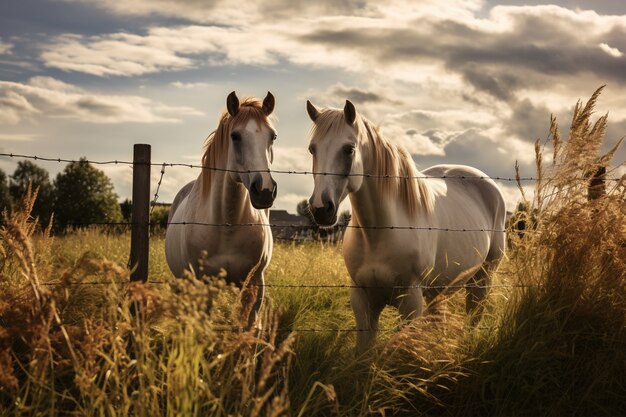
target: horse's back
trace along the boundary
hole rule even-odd
[[[475,251],[480,253],[484,261],[497,261],[503,256],[505,249],[505,234],[506,208],[503,195],[497,184],[483,172],[475,168],[461,165],[437,165],[422,171],[425,175],[439,179],[431,181],[442,181],[442,192],[436,197],[435,210],[435,216],[445,223],[446,227],[458,229],[469,229],[465,232],[442,232],[439,243],[440,249],[446,248],[446,252],[455,247],[467,255],[468,245]]]
[[[188,196],[192,189],[196,181],[197,180],[192,180],[180,189],[176,195],[173,201],[168,214],[168,224],[173,220],[174,214],[184,199]]]
[[[423,170],[422,173],[431,177],[441,178],[445,182],[447,192],[456,195],[459,201],[466,199],[482,206],[482,211],[488,218],[492,219],[493,223],[489,225],[491,229],[503,230],[505,224],[506,210],[503,194],[497,184],[486,174],[477,168],[461,165],[436,165]]]

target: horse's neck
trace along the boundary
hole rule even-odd
[[[255,211],[250,202],[249,194],[243,185],[232,180],[227,172],[214,172],[206,194],[204,196],[202,192],[202,183],[207,179],[200,177],[200,181],[198,205],[203,207],[197,212],[196,217],[200,217],[204,221],[212,223],[229,223],[234,224],[247,223],[255,220]]]
[[[366,177],[358,191],[349,194],[352,210],[352,217],[355,225],[368,227],[377,226],[384,226],[393,225],[389,222],[393,221],[393,209],[390,205],[394,203],[384,196],[376,180],[376,179]]]
[[[358,191],[349,194],[352,207],[352,215],[354,219],[354,224],[367,227],[376,226],[405,226],[413,224],[419,220],[411,215],[406,207],[400,200],[401,196],[386,195],[382,188],[381,183],[378,178],[364,177],[363,182]],[[413,174],[406,173],[401,175],[422,177],[422,175],[416,168]],[[382,181],[407,181],[406,179],[400,178],[386,178]],[[422,195],[418,195],[418,198],[426,198]],[[429,186],[424,183],[424,187]]]

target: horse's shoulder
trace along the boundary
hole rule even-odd
[[[196,182],[196,180],[192,180],[180,189],[176,195],[171,205],[168,217],[168,223],[173,218],[174,214],[185,198],[188,196]]]

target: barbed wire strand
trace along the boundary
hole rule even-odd
[[[442,290],[447,289],[465,289],[469,288],[488,289],[533,288],[537,285],[529,284],[498,284],[480,285],[476,284],[454,285],[430,285],[426,284],[408,285],[399,285],[387,286],[377,285],[371,286],[367,285],[345,284],[250,284],[251,286],[263,288],[274,288],[293,289],[297,288],[310,289],[386,289],[399,290],[410,289],[421,289],[425,290],[434,289]],[[45,286],[64,285],[70,286],[91,285],[129,285],[133,282],[86,281],[88,282],[48,282],[40,284]],[[145,281],[149,284],[162,285],[168,285],[171,282],[165,281]]]
[[[150,163],[150,165],[161,166],[160,176],[151,206],[151,215],[157,202],[166,167],[184,167],[206,169],[223,172],[242,173],[260,173],[265,172],[277,174],[340,176],[344,177],[353,176],[360,176],[368,178],[401,179],[450,179],[473,180],[524,181],[536,181],[534,177],[508,178],[504,177],[476,176],[411,176],[362,174],[303,171],[291,170],[233,170],[222,168],[191,164],[162,162],[164,163]],[[355,288],[366,289],[451,289],[474,288],[528,288],[534,286],[525,284],[497,284],[483,285],[471,284],[447,286],[443,285],[374,286],[363,286],[351,284],[255,284],[253,286],[269,288],[302,288],[317,289],[321,288],[330,289],[338,288],[345,289]],[[463,229],[435,227],[405,226],[374,226],[346,225],[346,228],[378,230],[416,230],[458,232],[506,232],[506,230],[488,229]],[[55,158],[9,153],[0,153],[0,156],[38,160],[50,162],[81,163],[88,163],[96,165],[123,164],[131,166],[135,164],[131,161],[115,160],[100,161],[83,159],[78,160],[63,158]],[[279,227],[302,228],[311,227],[295,224],[282,225],[271,223],[244,223],[240,224],[224,223],[168,222],[167,225],[195,225],[217,227]],[[276,329],[280,332],[354,332],[372,331],[369,329],[343,328],[332,329],[318,328],[293,328],[291,329]],[[93,226],[97,225],[116,226],[131,226],[133,222],[92,222],[88,223],[67,223],[66,226]],[[50,282],[42,285],[109,285],[118,284],[127,285],[130,283],[94,282],[58,283]],[[217,331],[241,331],[241,328],[234,326],[226,329],[213,329]],[[603,181],[620,181],[622,178],[604,178]],[[152,284],[167,284],[167,281],[147,281]],[[571,178],[570,180],[588,181],[592,178]],[[606,173],[609,174],[625,163],[621,163]],[[543,177],[546,182],[553,179],[549,177]],[[383,332],[388,329],[378,329]],[[151,226],[156,224],[151,222]],[[492,327],[483,327],[489,329]]]
[[[349,333],[366,332],[373,331],[369,329],[345,328],[299,328],[280,328],[276,330],[281,333],[289,332],[302,333]],[[304,285],[298,286],[294,285],[272,284],[258,284],[254,286],[264,287],[285,288],[293,288],[297,287],[308,288],[389,288],[387,287],[344,285]],[[471,288],[475,287],[480,288],[503,288],[534,287],[531,285],[517,285],[495,284],[488,286],[471,285],[459,286],[395,286],[391,288],[427,288],[431,289],[450,288]],[[46,286],[55,285],[111,285],[115,284],[122,285],[130,285],[132,282],[77,282],[73,283],[51,282],[41,284]],[[242,332],[246,330],[242,327],[235,325],[212,329],[217,332]],[[378,328],[378,332],[394,331],[403,324],[408,324],[410,321],[404,321],[391,328],[386,327]],[[479,328],[485,330],[495,329],[498,326],[480,326]],[[163,281],[148,281],[149,284],[166,284],[169,282]]]
[[[214,223],[192,222],[166,222],[165,226],[171,226],[175,225],[184,226],[226,227],[255,227],[278,228],[290,228],[326,231],[333,233],[338,231],[331,228],[327,228],[297,224],[257,223]],[[354,229],[371,230],[413,230],[430,231],[453,232],[498,232],[505,233],[510,230],[502,229],[478,228],[456,228],[429,226],[375,226],[349,225],[337,226],[337,227]],[[75,222],[57,223],[57,225],[65,227],[104,226],[132,226],[135,222]],[[155,226],[164,225],[157,222],[149,222],[149,226]],[[524,233],[531,233],[531,230],[525,230]]]
[[[488,180],[512,182],[523,181],[537,181],[536,177],[522,177],[518,178],[512,177],[490,176],[486,175],[482,176],[446,175],[437,176],[423,175],[412,176],[392,175],[378,175],[366,173],[351,173],[321,172],[302,170],[285,170],[273,169],[251,170],[238,170],[200,165],[183,163],[173,163],[163,162],[161,163],[150,163],[151,166],[185,167],[199,169],[204,169],[221,172],[234,173],[266,173],[296,175],[316,175],[329,176],[352,177],[361,177],[379,179],[447,179],[470,180]],[[0,156],[38,160],[52,162],[83,163],[89,163],[98,165],[119,164],[133,165],[133,161],[114,160],[104,161],[88,160],[86,159],[78,160],[62,158],[56,158],[10,153],[0,153]],[[573,181],[589,181],[593,178],[581,177],[575,177],[568,180]],[[604,181],[618,181],[622,178],[605,178]],[[544,177],[541,179],[547,181],[554,178],[549,177]],[[624,165],[624,161],[616,166],[616,168]]]
[[[163,164],[160,173],[160,177],[158,181],[153,201],[151,202],[151,206],[149,215],[151,218],[154,209],[157,203],[157,201],[159,197],[159,192],[165,172],[165,170],[166,164]]]

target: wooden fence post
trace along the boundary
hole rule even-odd
[[[151,146],[147,144],[135,144],[133,156],[133,183],[132,187],[131,240],[130,260],[129,265],[131,269],[130,281],[147,281],[148,277],[149,251],[149,221],[150,199],[150,179],[151,157]]]
[[[605,182],[606,174],[606,166],[600,166],[593,175],[589,183],[588,188],[588,201],[596,200],[606,195],[606,186]]]

